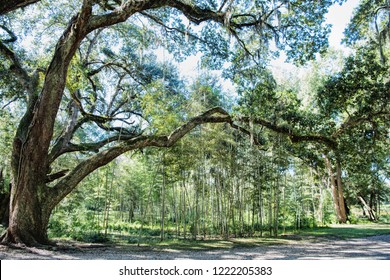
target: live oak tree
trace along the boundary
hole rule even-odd
[[[324,79],[320,84],[315,86],[312,99],[313,104],[307,110],[297,95],[297,89],[279,87],[268,70],[259,71],[248,67],[239,73],[237,80],[241,97],[241,114],[252,117],[243,117],[247,123],[259,124],[273,131],[288,137],[296,145],[289,148],[291,153],[327,175],[332,190],[334,207],[338,222],[345,223],[348,218],[348,208],[345,201],[346,193],[350,195],[354,194],[354,202],[358,197],[362,202],[369,213],[371,208],[360,195],[367,192],[371,184],[358,183],[352,178],[364,169],[369,170],[374,168],[378,174],[383,168],[384,164],[378,164],[387,157],[379,156],[382,152],[381,148],[387,141],[385,134],[390,111],[389,106],[389,76],[388,65],[384,63],[380,53],[376,51],[376,45],[369,44],[356,49],[356,54],[346,58],[345,64],[340,71]],[[344,184],[347,170],[348,191]],[[360,171],[349,167],[360,165]],[[370,213],[370,220],[376,215]],[[386,50],[386,45],[382,45],[382,50]],[[367,178],[374,177],[366,173]],[[367,159],[369,152],[372,156]]]
[[[126,152],[147,147],[170,147],[197,126],[206,123],[227,122],[244,132],[249,132],[237,126],[227,112],[220,108],[213,108],[191,119],[184,119],[183,124],[170,133],[160,134],[156,131],[144,129],[148,126],[139,104],[144,92],[153,87],[153,83],[160,80],[168,90],[173,90],[166,73],[147,57],[152,53],[149,48],[165,47],[178,58],[182,58],[196,51],[202,51],[204,64],[218,69],[240,48],[248,59],[259,60],[273,40],[279,48],[285,50],[290,58],[300,62],[313,58],[315,53],[323,50],[326,46],[329,27],[323,24],[327,8],[336,1],[209,1],[149,0],[107,1],[86,0],[82,1],[1,1],[1,33],[0,48],[2,77],[6,82],[0,93],[24,104],[24,112],[15,133],[11,160],[12,180],[9,223],[8,229],[2,237],[2,242],[32,245],[49,243],[47,232],[48,221],[54,207],[67,195],[90,173]],[[33,36],[41,36],[35,50],[30,50],[27,43],[18,42],[30,27]],[[63,169],[57,162],[72,153],[77,153],[79,161],[73,166]],[[34,12],[41,15],[37,22],[33,22]]]
[[[362,194],[371,188],[371,182],[367,183],[360,179],[356,180],[360,173],[364,173],[370,178],[374,179],[377,175],[373,175],[386,167],[381,163],[386,157],[383,153],[382,148],[388,141],[385,135],[388,128],[388,122],[390,114],[389,101],[390,88],[388,66],[381,63],[382,59],[372,47],[365,47],[358,50],[356,55],[348,58],[342,72],[328,80],[324,87],[319,93],[319,102],[323,116],[333,120],[337,128],[331,135],[339,140],[339,146],[333,155],[336,170],[340,169],[336,182],[342,181],[341,176],[342,171],[348,171],[348,178],[355,193],[355,199],[359,199],[365,208],[372,208],[366,206]],[[375,216],[370,209],[367,209],[371,220],[376,220]],[[331,165],[328,166],[331,171]],[[376,192],[372,191],[371,195]]]
[[[348,58],[342,71],[327,81],[323,90],[319,92],[318,101],[323,114],[332,119],[337,123],[343,120],[338,131],[333,134],[340,139],[341,144],[335,156],[337,166],[342,165],[348,173],[348,178],[352,191],[352,197],[360,202],[371,220],[377,220],[376,215],[372,209],[374,198],[385,194],[385,190],[378,187],[378,183],[384,179],[378,174],[387,168],[380,162],[387,157],[383,154],[382,146],[389,142],[384,131],[388,128],[390,82],[388,58],[389,54],[390,22],[390,2],[386,0],[379,1],[363,1],[355,11],[350,23],[346,29],[344,42],[355,50],[356,54]],[[363,196],[369,192],[369,207]],[[372,178],[367,182],[364,177]],[[362,173],[366,175],[359,177]]]

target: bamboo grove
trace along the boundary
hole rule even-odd
[[[221,135],[216,135],[217,139],[208,139],[200,134],[196,136],[199,145],[208,148],[202,151],[196,147],[191,151],[183,150],[183,146],[176,147],[170,151],[145,151],[122,160],[130,162],[129,166],[119,168],[121,159],[92,176],[78,191],[55,210],[49,229],[53,235],[58,234],[78,238],[97,239],[122,236],[127,240],[137,242],[145,238],[187,238],[200,239],[254,236],[277,236],[284,231],[324,225],[334,222],[334,214],[330,190],[325,174],[321,175],[301,161],[289,156],[283,149],[285,139],[275,135],[276,146],[265,152],[251,145],[243,138],[237,144],[237,135],[230,130]],[[219,128],[202,127],[202,129],[215,130]]]

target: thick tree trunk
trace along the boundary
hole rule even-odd
[[[11,190],[10,201],[9,226],[6,233],[1,238],[2,243],[22,243],[26,245],[48,244],[47,228],[51,212],[54,207],[65,196],[52,192],[46,185],[47,176],[50,172],[49,161],[49,147],[52,140],[54,124],[63,94],[69,64],[80,43],[85,35],[85,20],[90,16],[91,6],[85,6],[82,12],[72,19],[68,27],[58,42],[51,62],[46,73],[45,81],[39,96],[32,94],[26,112],[19,125],[13,142],[12,161],[11,159],[13,181]]]
[[[338,199],[340,210],[340,217],[339,222],[342,223],[346,223],[348,218],[347,216],[346,205],[344,197],[344,193],[343,188],[341,173],[341,165],[339,160],[337,160],[336,169],[336,173],[337,189]]]
[[[9,219],[9,226],[6,232],[1,239],[2,243],[23,244],[29,246],[36,246],[42,244],[50,244],[47,234],[47,229],[52,207],[48,201],[45,201],[44,188],[46,187],[39,187],[26,184],[23,188],[19,188],[15,191],[11,193],[11,203]],[[36,191],[38,195],[36,195],[31,191]]]
[[[325,156],[325,160],[326,166],[328,170],[330,181],[332,192],[333,201],[334,207],[336,213],[337,219],[339,223],[346,223],[347,221],[347,216],[344,199],[342,182],[341,173],[341,165],[339,161],[337,160],[336,168],[336,172],[335,173],[331,163],[329,157]]]
[[[29,94],[29,105],[18,127],[13,144],[12,161],[11,159],[13,181],[10,198],[9,228],[0,241],[8,243],[23,243],[27,245],[48,244],[47,228],[50,215],[53,208],[57,204],[76,187],[80,181],[97,168],[106,164],[125,151],[127,149],[117,149],[111,153],[98,155],[104,159],[96,157],[76,167],[77,170],[73,172],[53,188],[47,188],[46,184],[50,170],[50,164],[49,151],[52,140],[55,121],[64,92],[69,65],[76,51],[87,34],[98,28],[112,25],[124,21],[134,13],[143,9],[152,8],[156,1],[145,1],[143,6],[139,1],[129,1],[125,7],[118,12],[103,16],[92,16],[93,0],[84,0],[79,13],[70,20],[69,24],[57,44],[50,64],[46,72],[45,80],[39,95],[35,93],[36,85],[25,72],[12,52],[3,47],[5,53],[23,75],[19,78]],[[16,7],[35,1],[11,1],[10,7]],[[8,11],[6,5],[2,6],[0,12]]]
[[[7,231],[1,238],[1,243],[21,243],[30,246],[34,246],[40,244],[48,244],[47,229],[49,219],[51,211],[54,206],[50,205],[50,199],[48,199],[48,190],[45,184],[46,176],[48,172],[48,166],[45,162],[45,158],[40,156],[36,151],[38,146],[33,144],[38,138],[40,133],[28,130],[24,122],[30,120],[29,116],[31,112],[28,111],[20,124],[14,140],[12,158],[11,164],[12,168],[12,185],[10,193],[9,212],[9,222]]]

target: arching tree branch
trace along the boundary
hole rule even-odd
[[[332,150],[337,149],[338,144],[334,139],[321,135],[302,135],[294,131],[290,128],[285,126],[279,126],[268,121],[263,119],[257,118],[251,119],[247,117],[239,117],[238,120],[247,123],[251,121],[255,124],[261,125],[275,132],[283,134],[290,138],[291,142],[295,143],[300,142],[317,142],[322,143]]]
[[[147,147],[170,147],[192,130],[199,125],[212,122],[225,122],[231,118],[226,111],[218,107],[209,110],[198,116],[193,118],[186,123],[176,129],[168,135],[157,136],[153,135],[146,135],[125,139],[116,145],[103,151],[102,151],[78,164],[72,171],[58,182],[54,187],[50,189],[50,200],[55,205],[60,201],[77,186],[77,184],[89,174],[98,168],[105,165],[126,152]]]
[[[11,62],[10,70],[15,76],[18,80],[19,82],[28,93],[30,96],[34,93],[36,85],[36,81],[32,79],[32,78],[24,68],[22,64],[17,56],[14,51],[13,51],[0,40],[0,53],[7,59]]]
[[[103,147],[105,144],[118,141],[116,145],[98,153],[80,163],[67,175],[58,182],[52,190],[53,200],[60,200],[74,189],[81,180],[98,168],[107,164],[119,156],[127,152],[138,149],[149,147],[171,147],[197,126],[208,123],[229,123],[233,128],[238,130],[249,136],[252,136],[250,131],[234,123],[233,119],[223,108],[217,107],[209,110],[200,115],[193,118],[173,131],[168,135],[163,135],[159,136],[153,135],[144,135],[133,137],[128,136],[121,138],[118,136],[112,137],[96,143],[85,146],[86,150]],[[299,135],[284,127],[274,125],[267,121],[259,119],[254,119],[252,123],[262,125],[273,131],[286,135],[290,138],[292,142],[320,142],[331,148],[336,148],[338,143],[326,137],[317,135]],[[249,118],[240,116],[237,120],[244,123],[249,122]],[[73,146],[77,150],[82,150],[82,146]],[[260,143],[256,138],[254,144],[260,145]]]
[[[2,15],[20,8],[22,8],[34,3],[41,1],[39,0],[3,0],[1,1],[0,2],[0,15]]]

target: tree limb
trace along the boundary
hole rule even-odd
[[[373,121],[374,117],[379,116],[390,116],[390,113],[384,110],[380,110],[382,111],[372,113],[366,116],[356,117],[349,116],[345,122],[340,126],[340,128],[335,131],[332,135],[333,138],[337,138],[347,130],[360,124]]]
[[[198,116],[193,118],[186,123],[176,129],[168,135],[156,136],[153,135],[133,137],[126,140],[122,138],[122,142],[114,146],[102,151],[78,164],[75,168],[57,183],[56,186],[50,189],[52,203],[56,203],[58,202],[75,188],[80,181],[93,171],[100,167],[105,165],[113,160],[117,157],[126,152],[147,147],[170,147],[198,125],[209,122],[226,122],[226,116],[229,120],[230,117],[226,111],[218,107],[209,110]],[[216,114],[222,115],[222,119],[215,118],[211,118]]]
[[[145,12],[141,12],[141,14],[147,18],[148,18],[161,26],[166,30],[173,31],[175,31],[182,34],[183,36],[187,36],[191,37],[196,40],[206,44],[208,42],[199,37],[187,31],[184,31],[178,28],[168,26],[158,18],[150,14]]]
[[[175,0],[168,0],[166,4],[182,12],[187,18],[187,19],[196,24],[199,24],[205,21],[211,20],[215,22],[217,22],[221,24],[224,24],[225,20],[225,13],[210,11],[212,10],[200,8],[194,5],[188,4],[181,1]]]
[[[23,67],[19,59],[13,51],[9,48],[0,40],[0,52],[5,58],[9,60],[12,64],[10,67],[10,71],[14,74],[19,82],[25,90],[26,90],[30,97],[34,94],[36,86],[36,82],[34,81]]]
[[[66,175],[69,170],[70,169],[66,169],[64,170],[58,171],[58,172],[47,175],[46,179],[46,183],[48,183],[58,179]]]
[[[17,39],[17,38],[13,32],[5,26],[4,25],[0,25],[0,28],[7,32],[10,37],[11,38],[5,39],[0,40],[1,41],[4,43],[12,43],[16,41]]]
[[[119,23],[126,21],[129,17],[138,12],[144,11],[150,9],[162,7],[167,4],[168,0],[164,0],[160,1],[156,0],[129,0],[124,2],[121,6],[108,13],[102,15],[98,15],[92,16],[89,22],[88,27],[88,33],[99,28],[106,27]]]
[[[324,144],[332,150],[337,149],[338,144],[334,139],[321,135],[301,135],[295,132],[289,127],[281,126],[276,125],[266,120],[258,118],[254,118],[252,121],[256,124],[259,124],[275,132],[283,134],[290,138],[291,142],[295,143],[300,142],[319,142]],[[248,117],[238,117],[238,120],[247,123],[251,121]]]
[[[25,7],[29,5],[41,1],[39,0],[3,0],[1,1],[0,2],[0,15],[3,15],[7,13],[15,10],[21,8]]]

